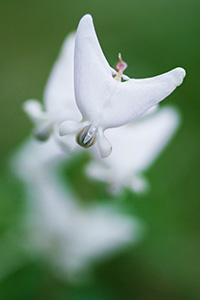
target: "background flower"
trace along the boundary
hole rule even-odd
[[[67,119],[71,118],[75,121],[80,121],[81,115],[75,103],[74,88],[74,56],[75,34],[71,33],[67,37],[64,42],[58,58],[51,72],[44,91],[44,95],[43,104],[35,100],[28,100],[23,103],[23,108],[35,125],[34,132],[35,137],[41,141],[45,141],[53,134],[57,142],[68,152],[75,148],[75,142],[72,136],[64,137],[60,136],[58,131],[61,122]]]
[[[52,137],[48,142],[42,144],[34,140],[27,141],[13,158],[13,168],[18,176],[25,184],[27,199],[29,203],[28,217],[26,226],[28,231],[24,241],[24,247],[34,256],[38,253],[39,259],[43,258],[46,263],[50,265],[55,272],[65,280],[66,276],[69,280],[85,280],[82,272],[90,268],[95,261],[101,260],[130,245],[137,240],[140,235],[140,225],[137,221],[120,213],[115,211],[114,205],[94,205],[86,207],[81,207],[79,201],[74,197],[62,175],[62,166],[66,161],[65,154],[61,151]]]
[[[127,187],[131,189],[135,192],[144,192],[148,187],[148,182],[142,174],[150,167],[171,138],[179,125],[179,115],[176,109],[172,107],[164,107],[160,109],[158,108],[148,114],[142,118],[125,126],[112,130],[108,131],[107,135],[112,142],[114,147],[113,151],[109,157],[102,160],[97,151],[93,152],[97,159],[97,161],[92,161],[87,168],[87,173],[92,177],[107,182],[112,193],[118,193],[123,187]]]

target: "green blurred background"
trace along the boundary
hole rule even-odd
[[[129,209],[146,223],[148,232],[143,241],[130,251],[97,266],[95,272],[96,276],[92,283],[77,287],[58,280],[48,271],[38,263],[27,260],[23,267],[16,268],[14,272],[0,281],[0,300],[42,299],[103,300],[123,299],[154,300],[200,300],[200,207],[199,184],[200,173],[199,168],[199,112],[200,108],[199,91],[200,15],[200,1],[194,0],[95,0],[55,0],[26,0],[10,1],[0,0],[0,128],[1,143],[0,154],[0,231],[2,236],[5,231],[13,227],[24,211],[23,194],[20,184],[15,181],[7,168],[8,160],[13,151],[30,133],[32,125],[21,110],[22,102],[29,98],[42,99],[43,91],[48,75],[57,56],[61,45],[66,35],[77,27],[79,19],[86,13],[92,14],[99,39],[104,52],[111,65],[115,65],[118,52],[122,53],[124,59],[128,64],[127,75],[137,78],[149,77],[169,70],[177,66],[184,67],[188,73],[183,85],[162,104],[171,103],[178,107],[182,116],[182,124],[173,141],[146,174],[151,184],[150,194],[138,196],[126,191],[122,200]],[[0,257],[6,256],[0,245]]]

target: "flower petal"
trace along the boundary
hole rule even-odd
[[[46,120],[47,117],[45,112],[42,110],[42,106],[40,102],[36,100],[32,99],[28,100],[23,103],[23,109],[27,114],[32,121],[32,122],[36,124],[37,123],[42,120]]]
[[[100,120],[98,124],[104,128],[108,128],[121,126],[134,120],[141,116],[151,108],[168,96],[169,94],[173,92],[176,87],[181,84],[185,75],[185,70],[181,68],[176,68],[166,73],[152,78],[142,79],[131,79],[125,82],[115,82],[115,89],[114,93],[110,99],[106,99],[109,103],[104,110]]]
[[[48,112],[57,111],[66,107],[67,102],[73,101],[74,97],[73,78],[73,72],[74,64],[73,59],[74,55],[75,35],[74,33],[71,33],[66,39],[61,49],[58,59],[55,64],[52,70],[45,89],[44,95],[44,99],[45,107]]]
[[[109,156],[112,150],[112,147],[110,143],[106,137],[105,137],[103,132],[101,128],[99,128],[97,142],[101,157],[102,158],[104,158]]]
[[[42,106],[40,102],[36,100],[28,100],[23,104],[23,108],[35,125],[34,132],[33,130],[34,135],[38,140],[42,141],[46,141],[49,137],[52,131],[52,122],[49,120],[48,115],[46,112],[42,111]]]
[[[75,48],[74,72],[74,76],[75,92],[76,102],[81,112],[84,116],[86,120],[95,120],[98,115],[102,113],[102,110],[105,105],[105,99],[107,99],[110,94],[110,85],[113,79],[111,69],[102,51],[97,38],[93,24],[92,17],[89,15],[85,15],[81,20],[78,27],[76,35]]]
[[[83,122],[69,121],[65,121],[63,122],[62,122],[59,128],[59,132],[60,136],[68,135],[69,134],[74,133],[82,129],[85,125],[85,123]]]
[[[132,189],[133,192],[138,193],[142,193],[146,192],[149,188],[149,183],[147,179],[143,176],[140,174],[134,174],[130,179],[130,180],[127,185],[125,181],[125,185],[129,188]]]
[[[72,153],[75,149],[77,152],[77,145],[75,141],[75,136],[71,134],[69,134],[65,136],[61,136],[59,130],[59,125],[57,124],[55,124],[53,130],[54,137],[57,142],[65,153],[66,157],[69,153]]]
[[[47,83],[44,94],[44,104],[50,118],[55,122],[60,122],[69,119],[77,120],[78,122],[81,118],[81,115],[77,107],[75,102],[74,89],[74,55],[75,37],[75,33],[71,33],[65,40],[62,47],[58,58],[53,68]]]

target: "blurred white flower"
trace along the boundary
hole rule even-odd
[[[109,65],[103,53],[98,41],[91,16],[86,14],[80,21],[76,34],[74,64],[74,77],[75,97],[77,105],[82,115],[82,122],[76,122],[67,120],[60,125],[60,132],[61,136],[73,133],[77,133],[77,142],[82,146],[87,148],[93,145],[97,139],[97,142],[101,157],[107,157],[111,152],[112,147],[110,143],[104,135],[104,130],[108,128],[118,127],[126,124],[140,117],[147,111],[173,92],[175,88],[181,84],[185,75],[185,70],[181,68],[176,68],[164,74],[155,77],[144,79],[130,79],[122,74],[126,66],[119,54],[118,72],[115,72]],[[123,77],[124,81],[120,81]]]
[[[77,121],[81,120],[81,115],[75,103],[74,90],[74,80],[73,76],[74,70],[74,54],[75,34],[71,33],[66,39],[62,47],[59,57],[54,66],[47,83],[44,93],[44,109],[39,101],[35,100],[28,100],[24,103],[23,108],[35,125],[34,134],[36,138],[43,141],[47,140],[52,133],[59,144],[67,150],[71,150],[75,145],[72,140],[74,138],[70,136],[67,138],[61,137],[58,132],[58,127],[60,123],[64,120],[71,118]]]
[[[114,146],[111,155],[103,160],[98,156],[98,151],[94,151],[93,153],[97,159],[92,161],[87,168],[88,175],[99,180],[105,181],[109,184],[109,188],[112,193],[118,193],[122,187],[127,187],[131,189],[135,192],[144,192],[148,187],[148,181],[142,174],[155,160],[177,130],[180,120],[178,111],[173,107],[167,106],[169,107],[158,108],[136,122],[113,130],[108,130],[107,134],[109,139],[111,140]]]
[[[32,255],[37,255],[51,266],[54,272],[71,280],[78,280],[81,272],[90,269],[91,265],[96,261],[101,260],[111,255],[136,241],[141,236],[140,223],[132,217],[125,216],[114,209],[114,203],[109,206],[102,205],[85,207],[81,207],[78,200],[74,198],[70,192],[68,187],[61,175],[61,169],[65,161],[65,156],[53,138],[50,138],[44,145],[32,139],[26,142],[14,157],[12,164],[14,172],[24,181],[27,191],[26,195],[30,205],[28,222],[29,224],[27,235],[28,239],[25,244]]]

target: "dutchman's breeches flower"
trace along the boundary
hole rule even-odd
[[[51,73],[44,91],[44,105],[42,106],[40,102],[36,100],[28,100],[24,103],[23,108],[30,118],[35,125],[34,134],[37,139],[41,141],[45,141],[53,134],[57,142],[63,147],[68,148],[65,150],[71,150],[73,147],[73,142],[71,137],[61,137],[58,132],[58,129],[61,122],[73,116],[74,120],[80,121],[81,115],[75,103],[73,74],[74,70],[74,63],[73,59],[74,55],[75,33],[71,33],[67,38],[64,43],[60,53],[59,58],[56,62]]]
[[[172,106],[164,106],[160,108],[157,105],[154,110],[149,111],[145,116],[130,124],[117,128],[114,130],[110,129],[107,133],[108,138],[112,140],[113,150],[110,156],[102,160],[98,151],[95,151],[97,147],[95,145],[92,152],[96,159],[91,161],[86,170],[88,175],[92,178],[106,182],[110,192],[116,194],[123,190],[124,186],[137,193],[144,192],[149,188],[148,180],[145,176],[145,172],[153,163],[158,157],[169,141],[175,133],[179,126],[180,120],[178,111]]]
[[[186,73],[184,69],[179,67],[161,75],[155,77],[144,79],[131,79],[122,73],[126,67],[119,53],[119,62],[117,66],[117,71],[113,70],[109,65],[103,53],[97,38],[93,24],[91,15],[85,15],[80,21],[76,34],[74,64],[74,77],[75,97],[77,105],[82,115],[82,121],[78,122],[66,120],[60,124],[60,136],[76,133],[76,139],[78,144],[86,148],[92,146],[96,140],[102,158],[107,157],[111,152],[111,145],[104,135],[104,129],[118,127],[126,124],[140,117],[174,91],[175,88],[181,84]]]
[[[36,258],[43,259],[51,268],[56,275],[61,276],[65,280],[77,281],[84,280],[87,274],[94,264],[115,254],[138,241],[142,236],[144,228],[143,223],[136,219],[121,212],[112,203],[106,205],[100,204],[95,204],[85,207],[80,204],[80,199],[75,198],[71,192],[66,180],[62,177],[62,166],[66,157],[52,136],[44,145],[33,139],[26,141],[15,154],[12,159],[12,167],[17,177],[25,182],[28,214],[29,218],[26,219],[24,234],[25,240],[20,237],[20,244],[25,250]]]

